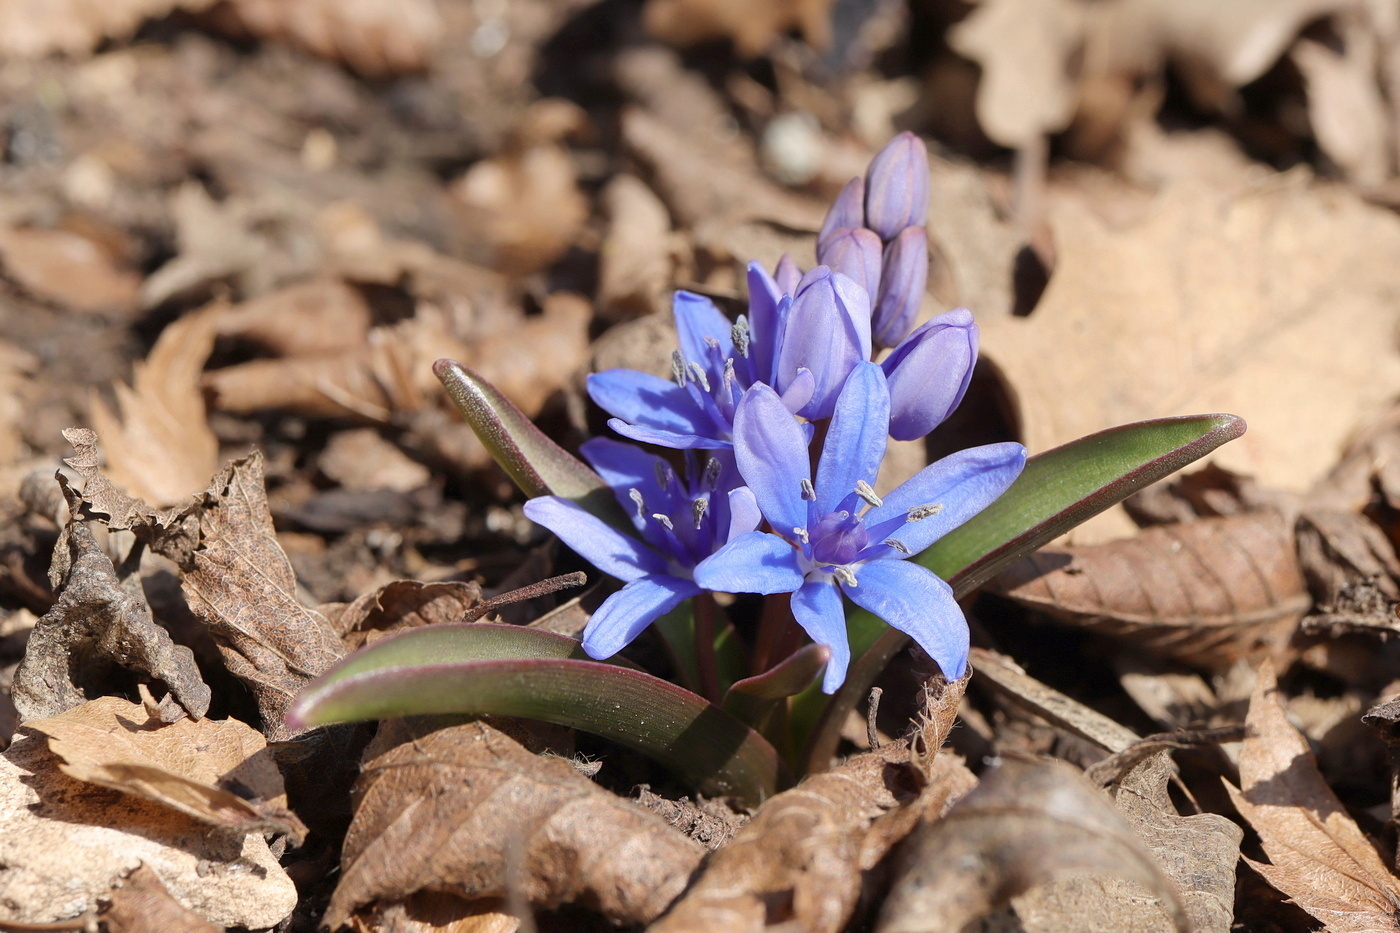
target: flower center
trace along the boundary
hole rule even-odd
[[[849,509],[841,509],[823,517],[811,531],[812,559],[820,565],[845,565],[854,562],[858,554],[868,546],[868,535],[860,515]]]

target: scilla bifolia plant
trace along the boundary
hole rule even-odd
[[[969,632],[957,600],[1001,568],[1065,530],[1244,432],[1244,422],[1230,414],[1172,418],[1113,428],[1029,459],[1018,443],[994,444],[953,453],[883,494],[874,489],[887,441],[921,439],[946,419],[967,391],[977,354],[978,330],[968,310],[958,308],[913,329],[927,279],[926,221],[930,182],[925,145],[908,132],[897,136],[836,199],[817,238],[818,266],[804,272],[785,256],[773,272],[750,263],[748,312],[732,321],[703,296],[678,291],[673,307],[679,337],[670,379],[617,369],[589,377],[588,391],[618,435],[671,453],[602,437],[586,442],[579,461],[543,435],[491,386],[457,363],[440,360],[434,370],[494,456],[530,497],[524,512],[622,585],[593,613],[580,642],[528,628],[476,623],[411,630],[363,649],[307,688],[287,716],[293,726],[418,713],[456,712],[534,717],[599,733],[655,757],[703,790],[757,801],[803,772],[825,768],[835,750],[840,724],[892,656],[912,638],[951,679],[965,673]],[[614,660],[617,653],[653,625],[675,657],[679,686]],[[712,597],[715,592],[766,594],[761,618],[739,635]]]

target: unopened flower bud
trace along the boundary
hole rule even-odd
[[[865,224],[887,242],[893,239],[906,227],[926,225],[930,193],[930,180],[927,149],[923,141],[912,133],[902,132],[895,137],[873,158],[867,173],[864,208]]]
[[[780,293],[794,296],[803,274],[801,270],[789,254],[784,253],[780,258],[775,271],[775,281]]]
[[[780,345],[776,375],[779,388],[796,381],[800,369],[807,368],[816,382],[812,398],[796,413],[808,419],[830,418],[838,395],[852,369],[861,361],[868,360],[871,350],[869,296],[851,277],[831,271],[827,266],[818,266],[807,273],[799,284]]]
[[[834,201],[828,211],[818,234],[818,250],[837,231],[848,229],[867,227],[864,208],[866,194],[864,178],[857,177],[850,180]]]
[[[968,309],[960,308],[934,318],[911,333],[881,365],[886,375],[890,399],[890,436],[898,440],[912,440],[925,436],[946,419],[961,401],[969,385],[977,355],[978,330]]]
[[[838,230],[818,246],[817,257],[819,262],[851,278],[871,296],[875,295],[880,287],[883,246],[879,238],[874,232],[864,228]]]
[[[876,345],[894,347],[907,335],[915,320],[926,288],[929,263],[925,228],[916,226],[905,228],[886,248],[883,259],[883,266],[873,314],[872,332]]]

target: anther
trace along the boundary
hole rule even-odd
[[[702,525],[702,521],[708,506],[708,499],[704,498],[695,498],[692,504],[692,511],[696,530],[700,529]]]
[[[746,319],[741,315],[731,329],[731,338],[736,350],[741,357],[747,358],[749,354],[750,335]]]
[[[660,461],[654,461],[654,469],[657,482],[663,491],[668,489],[674,478],[674,473],[668,464]]]
[[[859,480],[855,486],[854,491],[858,496],[870,505],[874,507],[880,507],[883,503],[881,498],[876,495],[872,487],[864,480]]]
[[[732,388],[737,381],[737,376],[734,361],[732,357],[728,357],[725,361],[723,373],[723,379],[726,390],[732,391]]]
[[[805,545],[810,543],[809,535],[806,529],[801,527],[794,527],[792,530],[794,535],[796,536],[801,543]]]
[[[816,501],[815,489],[811,480],[807,478],[800,479],[801,496],[804,500],[811,501]]]
[[[638,518],[644,517],[646,510],[644,499],[640,491],[636,487],[628,489],[628,495],[631,500],[636,505]]]
[[[918,522],[937,514],[942,511],[944,505],[936,503],[931,503],[910,508],[906,513],[906,520],[909,522]]]
[[[855,587],[858,585],[854,572],[848,566],[833,566],[831,570],[832,575],[836,577],[839,582],[846,586]]]
[[[668,531],[673,530],[674,526],[672,521],[667,515],[660,513],[653,513],[651,517],[664,527]]]
[[[692,362],[687,365],[688,376],[700,385],[704,391],[709,392],[710,386],[707,376],[703,368],[698,363]]]
[[[903,542],[895,538],[888,538],[882,543],[905,555],[910,555],[911,551]]]
[[[723,464],[717,459],[712,457],[707,459],[704,468],[702,476],[702,480],[706,488],[712,490],[716,487],[723,469]]]
[[[720,347],[719,341],[715,338],[710,336],[703,336],[703,340],[707,347],[711,349],[719,349]]]
[[[673,351],[671,358],[673,380],[679,385],[684,387],[687,381],[687,371],[685,358],[679,349]]]

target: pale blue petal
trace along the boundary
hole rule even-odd
[[[907,336],[882,363],[888,382],[891,404],[890,435],[899,440],[911,440],[923,437],[944,421],[961,402],[969,386],[978,352],[979,332],[968,309],[957,309],[932,319]]]
[[[718,341],[721,357],[729,357],[733,353],[732,334],[733,322],[728,319],[709,298],[686,291],[677,291],[674,296],[673,307],[680,348],[688,362],[699,362],[703,367],[710,358],[706,339]]]
[[[647,443],[672,449],[724,449],[732,446],[732,442],[727,439],[698,434],[679,433],[663,429],[655,429],[640,425],[630,424],[618,418],[608,420],[609,427],[619,434],[642,443]]]
[[[883,505],[865,514],[865,523],[874,541],[897,538],[913,553],[917,553],[979,512],[1001,495],[1019,475],[1025,464],[1026,450],[1017,443],[1000,443],[962,450],[931,464],[883,498]],[[942,506],[938,512],[918,521],[906,521],[908,509],[924,505]]]
[[[785,406],[794,414],[802,410],[810,401],[816,389],[816,382],[810,370],[804,367],[798,369],[794,377],[781,393],[781,397]]]
[[[791,597],[791,607],[795,619],[815,642],[827,646],[831,651],[831,657],[825,670],[822,687],[823,693],[832,694],[844,681],[850,657],[843,603],[837,588],[824,574],[821,578],[806,581]]]
[[[679,435],[704,435],[714,430],[712,420],[700,410],[685,389],[668,380],[635,370],[612,369],[587,377],[587,391],[594,402],[611,415],[629,423]]]
[[[818,466],[816,484],[818,514],[823,515],[835,511],[839,502],[852,492],[860,480],[873,485],[887,446],[890,402],[883,371],[874,363],[862,362],[853,370],[838,398]]]
[[[750,358],[756,380],[771,384],[773,359],[779,332],[779,315],[778,306],[782,299],[782,293],[772,276],[758,262],[750,262],[748,266],[747,279],[749,294],[747,315],[751,333]]]
[[[606,438],[593,438],[580,445],[580,453],[613,491],[620,505],[640,529],[645,522],[637,517],[637,504],[630,498],[629,491],[635,489],[641,494],[647,511],[669,511],[669,498],[662,490],[657,481],[657,465],[666,463],[659,457],[648,453],[635,445]]]
[[[659,617],[702,590],[691,581],[671,576],[658,575],[645,577],[631,582],[608,598],[592,616],[584,631],[582,646],[591,657],[601,660],[612,656],[631,642],[649,625]]]
[[[741,486],[730,491],[728,495],[728,502],[730,513],[729,531],[726,540],[732,540],[756,530],[762,522],[762,513],[752,492],[747,486]]]
[[[904,561],[889,560],[868,562],[856,568],[857,586],[842,586],[842,590],[853,602],[878,616],[891,626],[909,635],[936,661],[946,677],[951,680],[960,679],[965,672],[969,649],[969,632],[966,620],[948,584],[931,571],[919,565]]]
[[[694,576],[696,583],[705,589],[717,592],[769,594],[794,591],[803,585],[803,573],[799,566],[798,554],[788,542],[773,534],[755,531],[739,536],[696,566]]]
[[[790,386],[801,368],[808,368],[816,381],[813,398],[798,413],[810,419],[828,418],[834,409],[836,398],[852,368],[870,356],[870,301],[865,292],[851,278],[819,265],[804,276],[787,318],[774,376],[780,386]]]
[[[523,508],[528,518],[553,532],[567,545],[602,571],[626,583],[650,574],[664,573],[668,563],[646,544],[613,528],[572,501],[552,496],[530,499]]]
[[[764,515],[781,533],[788,534],[796,527],[805,527],[807,523],[807,504],[802,498],[802,479],[811,480],[807,446],[797,421],[770,387],[760,383],[747,390],[736,411],[734,432],[736,461],[741,475],[753,492]]]

